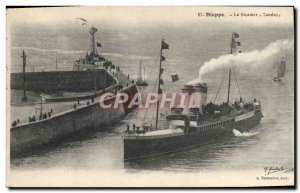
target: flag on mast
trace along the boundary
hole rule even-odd
[[[175,75],[171,75],[172,81],[173,82],[175,82],[179,80],[178,74],[173,74]]]
[[[163,41],[165,40],[162,40],[161,49],[169,49],[169,45],[168,44]]]
[[[162,74],[164,70],[163,68],[160,68],[160,74]]]
[[[101,43],[97,42],[97,47],[102,47]]]
[[[241,46],[241,43],[239,39],[239,34],[235,32],[233,32],[231,46],[232,48],[236,48],[237,46]]]
[[[165,85],[164,84],[164,83],[163,79],[161,79],[159,80],[159,84]]]

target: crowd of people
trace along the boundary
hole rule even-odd
[[[244,102],[241,96],[240,100],[234,100],[236,101],[232,104],[228,103],[229,102],[224,102],[220,104],[215,104],[211,102],[210,102],[207,104],[202,106],[203,116],[210,117],[221,116],[229,114],[233,111],[239,111],[243,109],[246,109],[253,110],[254,108],[253,102],[249,102],[245,103]],[[255,100],[254,98],[254,103],[257,102],[256,98]],[[216,116],[216,112],[218,112],[217,114]]]
[[[133,123],[132,128],[131,130],[129,124],[127,124],[127,127],[125,132],[129,134],[144,134],[149,131],[151,130],[152,126],[152,124],[149,126],[144,125],[143,127],[137,126],[136,127],[135,123]]]
[[[46,119],[51,117],[53,112],[53,111],[52,107],[49,112],[40,113],[38,120],[41,120]],[[31,116],[28,117],[29,123],[34,122],[38,119],[36,117],[34,114],[31,118]],[[20,122],[20,121],[18,118],[16,121],[15,119],[12,123],[12,127],[13,127],[17,126]]]
[[[45,112],[43,113],[41,112],[39,116],[39,120],[41,120],[46,119],[51,117],[53,112],[53,111],[52,107],[49,112]],[[35,122],[36,120],[35,115],[31,116],[33,117],[29,116],[29,124],[31,122]]]

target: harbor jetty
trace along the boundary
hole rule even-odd
[[[127,93],[129,97],[133,96],[138,92],[135,82],[128,78],[120,68],[104,58],[96,51],[94,34],[97,30],[93,27],[90,32],[92,44],[90,53],[84,58],[79,59],[75,62],[73,71],[55,71],[33,72],[25,72],[25,66],[23,72],[10,74],[11,80],[10,91],[11,95],[10,116],[10,151],[12,155],[17,155],[21,152],[38,148],[41,146],[67,138],[78,133],[87,132],[98,130],[111,129],[113,124],[119,121],[134,109],[122,104],[117,108],[109,109],[105,109],[100,106],[99,102],[101,95],[107,92],[111,92],[115,95],[104,99],[104,103],[109,104],[113,104],[116,98],[117,93]],[[22,63],[24,67],[26,64],[26,56]]]

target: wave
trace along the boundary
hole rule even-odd
[[[233,129],[233,132],[235,136],[240,137],[248,137],[253,136],[258,134],[260,132],[241,132],[235,129]]]

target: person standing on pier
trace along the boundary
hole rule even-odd
[[[135,123],[133,123],[133,131],[135,134],[135,130],[136,126]]]

